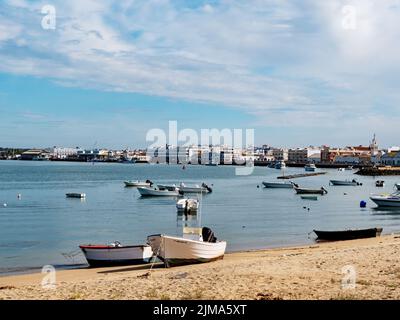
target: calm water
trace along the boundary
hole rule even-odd
[[[327,170],[328,175],[297,179],[296,182],[305,187],[324,187],[330,192],[316,201],[301,200],[291,189],[263,189],[260,181],[273,179],[282,172],[274,169],[257,167],[251,176],[235,176],[234,167],[226,166],[213,167],[199,166],[187,166],[185,171],[179,166],[135,164],[106,164],[0,161],[0,273],[39,267],[46,264],[61,265],[77,264],[86,262],[81,254],[73,257],[62,254],[74,254],[79,243],[107,243],[117,240],[123,243],[135,244],[144,243],[147,235],[155,233],[181,234],[182,220],[176,215],[175,198],[141,198],[136,189],[123,187],[123,181],[129,179],[148,179],[162,183],[199,183],[203,181],[214,186],[214,192],[203,197],[201,219],[202,225],[212,227],[218,238],[228,240],[228,251],[312,243],[314,235],[307,235],[314,229],[338,229],[382,226],[385,234],[400,231],[400,210],[376,210],[374,204],[368,198],[371,193],[392,192],[394,183],[400,180],[395,177],[385,177],[386,184],[385,188],[376,188],[372,177],[356,177],[364,185],[359,187],[340,187],[329,186],[329,178],[351,179],[355,177],[350,171]],[[86,192],[86,201],[65,198],[66,192]],[[304,172],[302,168],[288,168],[286,174]],[[360,200],[368,200],[366,209],[359,208]],[[18,199],[16,194],[21,194],[22,198]]]

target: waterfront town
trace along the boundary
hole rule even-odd
[[[289,166],[304,165],[312,162],[317,166],[380,166],[400,166],[400,146],[395,146],[385,149],[379,149],[375,135],[368,145],[349,146],[343,147],[321,146],[317,147],[313,146],[298,148],[277,148],[267,145],[263,145],[259,147],[249,147],[245,149],[234,148],[222,145],[218,146],[174,146],[168,145],[150,149],[119,150],[97,149],[83,149],[79,147],[72,148],[55,146],[51,148],[39,149],[24,149],[0,148],[0,160],[59,161],[98,162],[143,163],[158,163],[183,164],[240,165],[250,161],[257,165],[272,165],[280,161]]]

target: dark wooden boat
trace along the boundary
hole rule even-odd
[[[294,186],[294,188],[297,194],[319,194],[323,195],[328,193],[328,192],[325,188],[321,187],[320,189],[315,189],[301,188],[297,186]]]
[[[353,230],[333,231],[329,231],[313,230],[317,236],[317,240],[337,241],[342,240],[349,240],[367,238],[375,237],[380,236],[383,229],[381,228],[371,228],[367,229],[357,229]]]

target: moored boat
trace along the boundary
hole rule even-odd
[[[198,263],[203,263],[217,260],[223,258],[225,253],[227,243],[224,241],[217,241],[211,229],[205,227],[201,228],[191,228],[185,227],[183,230],[183,237],[179,237],[160,234],[148,236],[148,243],[152,248],[153,252],[163,261],[166,267],[170,267],[180,265]]]
[[[137,180],[133,181],[129,180],[128,181],[124,181],[125,186],[128,187],[144,187],[148,186],[148,187],[152,185],[153,184],[150,180],[142,181]]]
[[[84,193],[67,193],[66,196],[68,198],[77,198],[82,199],[86,198],[86,194]]]
[[[305,165],[305,171],[312,172],[313,172],[317,169],[316,168],[315,164],[312,163],[310,164]]]
[[[119,242],[115,242],[108,245],[81,245],[79,246],[85,256],[88,263],[91,267],[111,266],[122,265],[127,265],[148,263],[153,255],[153,252],[150,245],[142,245],[122,246]]]
[[[368,229],[359,229],[349,230],[331,231],[313,230],[317,236],[317,240],[335,241],[344,240],[351,240],[365,238],[375,237],[380,236],[383,229],[381,228],[370,228]]]
[[[384,183],[386,183],[382,180],[377,180],[375,184],[376,187],[384,187]]]
[[[400,183],[396,183],[395,186],[395,187],[399,192],[400,190]]]
[[[352,180],[330,180],[330,184],[332,185],[339,186],[358,186],[363,185],[354,179]]]
[[[176,204],[176,207],[178,211],[187,213],[196,212],[199,207],[199,202],[197,199],[183,198],[184,199],[179,199]]]
[[[319,194],[323,195],[328,193],[328,191],[323,187],[319,188],[321,189],[302,188],[294,186],[294,188],[297,194]]]
[[[274,166],[275,169],[285,169],[286,167],[286,165],[284,161],[282,160],[280,160],[276,162]]]
[[[292,182],[271,182],[263,181],[262,184],[263,184],[265,188],[284,188],[293,189],[293,185],[294,186]]]
[[[200,187],[200,185],[187,185],[182,182],[179,187],[179,190],[184,193],[210,193],[212,192],[212,188],[207,185],[208,184],[202,183]]]
[[[397,192],[390,194],[377,195],[373,195],[369,198],[380,207],[400,207],[400,191],[397,191]]]
[[[178,188],[174,187],[175,188],[168,188],[156,186],[152,186],[154,187],[138,187],[137,189],[141,196],[177,196],[181,195],[181,194]]]

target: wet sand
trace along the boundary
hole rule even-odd
[[[40,273],[0,277],[0,299],[220,299],[258,299],[262,300],[279,299],[400,299],[400,235],[390,235],[377,238],[316,244],[307,246],[242,252],[226,254],[224,260],[203,264],[184,266],[167,269],[157,263],[149,273],[150,265],[56,271],[56,288],[43,288],[41,284],[45,275]]]

